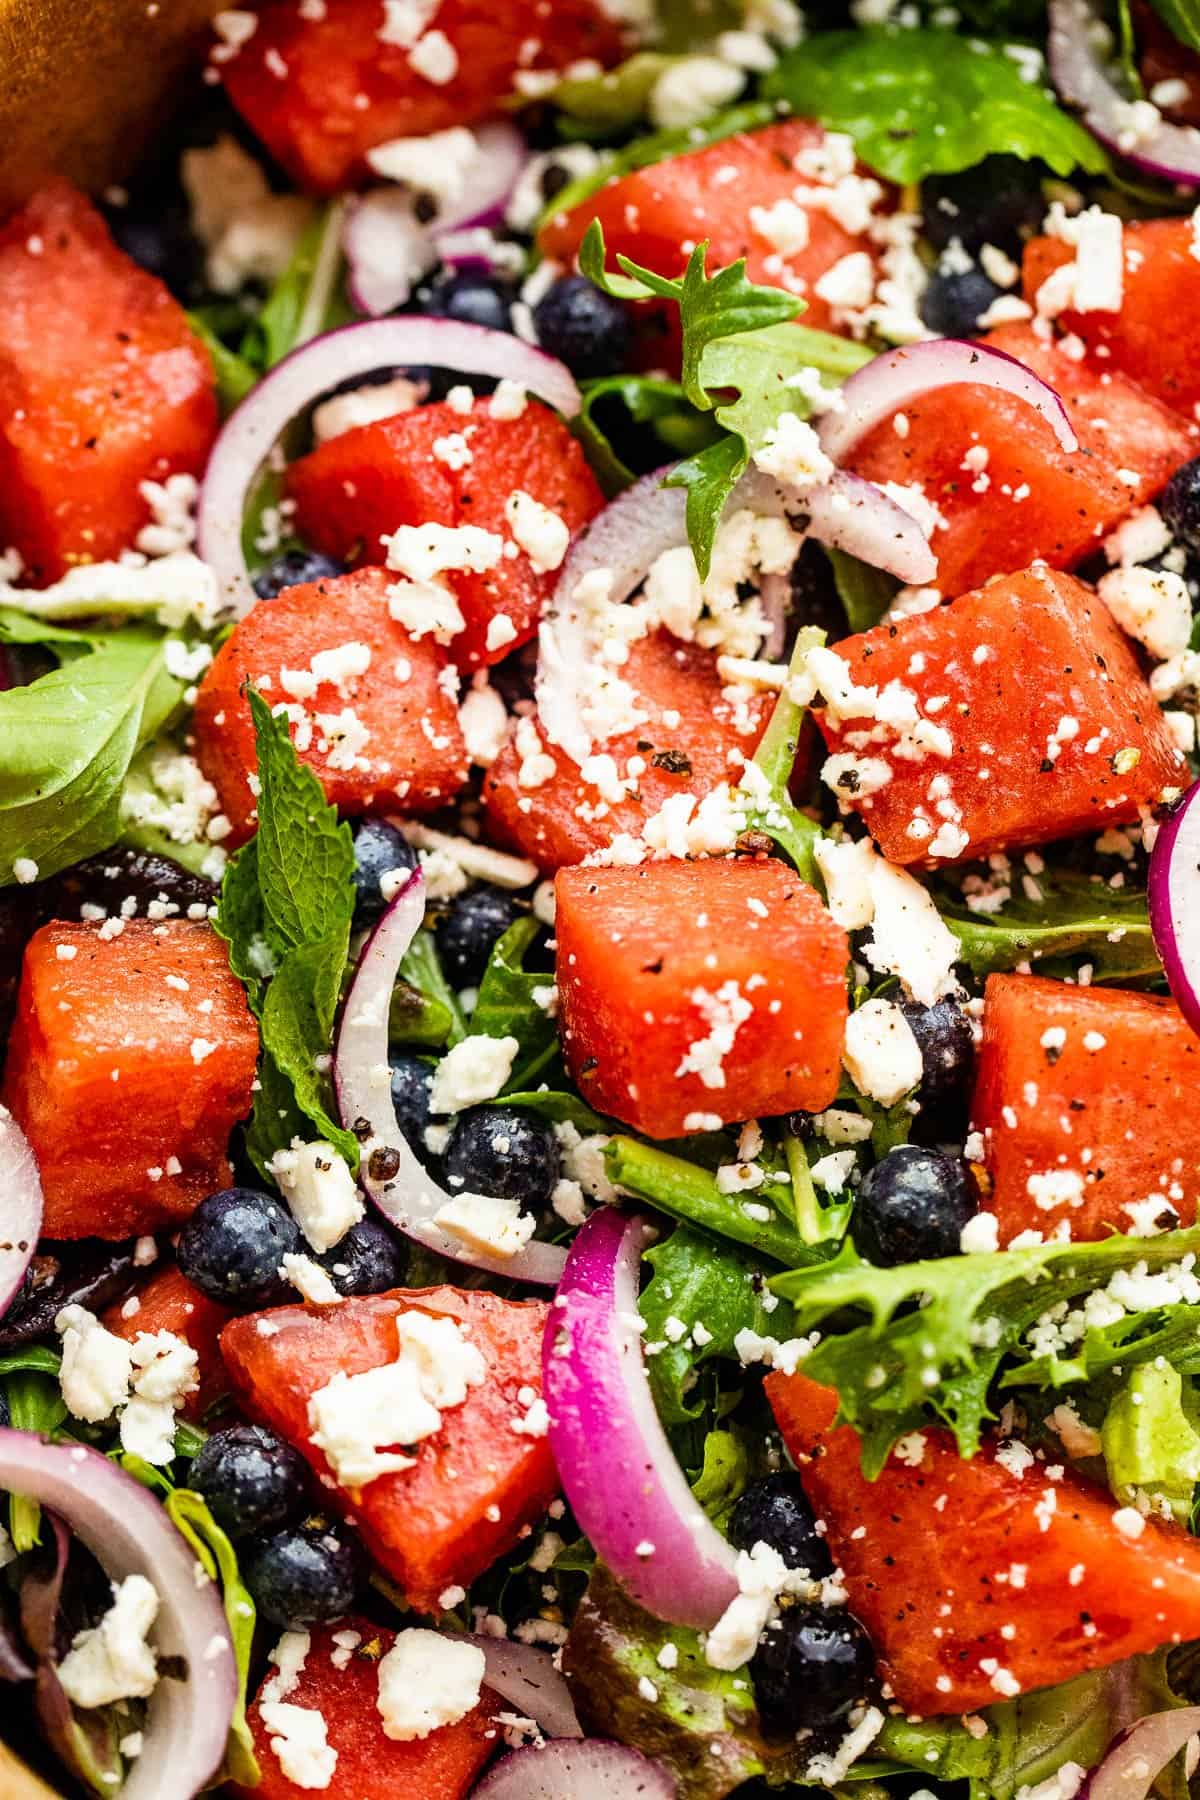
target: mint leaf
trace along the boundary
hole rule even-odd
[[[802,116],[850,135],[863,162],[899,185],[918,181],[931,174],[960,171],[997,152],[1041,160],[1062,177],[1079,167],[1092,174],[1104,171],[1108,159],[1094,138],[1060,107],[1048,88],[1025,80],[1018,62],[1001,46],[946,30],[878,27],[816,34],[789,51],[763,81],[764,98],[787,101]]]
[[[666,1426],[698,1419],[705,1409],[698,1395],[689,1403],[689,1384],[696,1368],[715,1358],[738,1360],[733,1341],[742,1329],[784,1340],[793,1335],[791,1306],[780,1300],[769,1313],[764,1264],[749,1253],[712,1239],[684,1224],[643,1254],[653,1273],[638,1302],[646,1330],[643,1342],[663,1346],[646,1356],[646,1366],[659,1415]],[[666,1334],[666,1321],[672,1317],[687,1326],[687,1334],[673,1342]],[[698,1347],[691,1342],[691,1330],[697,1323],[704,1328],[705,1341]]]
[[[1028,962],[1040,966],[1040,972],[1061,975],[1073,972],[1075,960],[1090,961],[1093,982],[1133,980],[1161,974],[1161,966],[1151,935],[1145,893],[1132,888],[1114,889],[1080,874],[1048,872],[1036,878],[1043,898],[1035,901],[1015,887],[1011,898],[995,913],[971,912],[958,897],[947,901],[939,894],[939,911],[959,942],[961,959],[978,978]]]
[[[1144,1263],[1153,1270],[1200,1251],[1200,1226],[1147,1239],[1116,1236],[1094,1244],[1046,1244],[1022,1250],[974,1254],[878,1270],[862,1260],[849,1240],[833,1262],[774,1278],[772,1287],[793,1302],[800,1334],[820,1326],[826,1334],[805,1362],[805,1373],[838,1391],[841,1418],[854,1424],[862,1436],[863,1467],[871,1478],[880,1471],[896,1438],[928,1421],[930,1411],[954,1431],[962,1456],[975,1454],[984,1421],[994,1416],[988,1393],[1005,1357],[1018,1348],[1025,1332],[1051,1307],[1101,1287],[1116,1270]],[[867,1323],[850,1324],[855,1314],[867,1316]]]
[[[1182,45],[1194,50],[1200,50],[1200,0],[1151,0],[1154,10],[1172,32]]]
[[[80,634],[73,644],[84,652],[28,685],[0,693],[0,888],[14,882],[13,864],[19,857],[34,861],[44,878],[115,843],[121,832],[119,805],[124,781],[136,751],[157,734],[182,701],[183,684],[166,672],[164,634],[139,625],[107,633]]]
[[[246,1714],[247,1692],[256,1614],[255,1604],[242,1579],[235,1549],[210,1512],[207,1502],[198,1493],[182,1487],[167,1495],[165,1509],[172,1522],[189,1543],[209,1578],[220,1581],[225,1613],[234,1648],[238,1687],[226,1754],[225,1773],[230,1780],[254,1787],[261,1778]]]
[[[334,1124],[328,1104],[329,1076],[317,1071],[317,1057],[329,1056],[333,1040],[333,1028],[347,952],[348,933],[344,930],[317,942],[301,945],[287,954],[267,987],[261,1018],[262,1040],[280,1074],[290,1083],[296,1107],[353,1167],[357,1161],[357,1142],[352,1133]],[[291,1132],[276,1143],[276,1149],[290,1142]]]
[[[263,909],[263,929],[268,945],[275,954],[330,936],[343,926],[348,930],[353,908],[354,851],[350,825],[338,821],[337,810],[328,804],[318,778],[296,755],[286,716],[274,717],[262,696],[251,690],[248,698],[255,727],[260,794],[258,799],[257,876]]]

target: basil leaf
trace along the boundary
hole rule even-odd
[[[768,1312],[765,1264],[746,1251],[720,1243],[686,1225],[681,1225],[643,1254],[653,1273],[638,1305],[646,1327],[644,1343],[657,1346],[646,1357],[646,1367],[659,1416],[667,1426],[699,1418],[704,1410],[699,1397],[690,1405],[687,1397],[696,1367],[714,1358],[738,1360],[733,1340],[743,1329],[784,1340],[792,1335],[792,1310],[781,1300]],[[688,1331],[675,1342],[666,1333],[667,1319],[681,1320]],[[704,1343],[698,1347],[690,1341],[693,1326],[703,1326]]]
[[[1042,972],[1061,974],[1073,972],[1065,958],[1091,961],[1093,982],[1124,981],[1162,974],[1151,934],[1145,893],[1131,888],[1116,889],[1074,873],[1047,874],[1037,877],[1042,898],[1034,901],[1017,889],[999,910],[988,914],[970,911],[960,901],[939,899],[939,911],[959,942],[961,959],[977,977],[1031,963],[1042,965]]]
[[[120,834],[119,804],[123,783],[136,751],[160,730],[182,700],[182,684],[167,673],[163,634],[131,627],[89,639],[97,648],[25,686],[0,693],[0,887],[13,883],[16,859],[32,859],[43,878],[112,845]]]
[[[1151,0],[1154,10],[1181,43],[1191,49],[1200,50],[1200,0]]]
[[[1062,177],[1078,167],[1095,174],[1107,168],[1107,157],[1094,138],[1059,106],[1048,88],[1027,80],[1009,48],[945,30],[873,27],[816,34],[789,51],[763,81],[764,98],[787,101],[800,115],[852,136],[861,159],[879,174],[902,185],[933,174],[960,171],[997,152],[1041,160]]]

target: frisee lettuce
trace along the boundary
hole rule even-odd
[[[1039,159],[1064,178],[1077,168],[1100,174],[1108,159],[1096,140],[1060,106],[1050,90],[1024,73],[1030,48],[985,42],[947,29],[882,27],[818,33],[789,51],[763,81],[764,98],[786,101],[799,115],[851,136],[861,160],[879,174],[901,185],[935,174],[961,171],[998,152]]]
[[[699,412],[711,414],[723,435],[675,467],[665,483],[687,490],[687,532],[701,577],[708,575],[716,529],[732,490],[785,411],[807,418],[812,406],[790,379],[812,369],[836,383],[873,358],[871,349],[794,323],[804,304],[796,295],[748,281],[744,259],[709,276],[706,272],[707,242],[695,246],[682,277],[664,277],[617,253],[618,273],[607,271],[603,226],[593,219],[581,246],[579,258],[581,272],[604,292],[624,300],[658,299],[678,306],[683,342],[681,384],[684,396]]]
[[[864,1469],[872,1479],[881,1469],[895,1440],[928,1420],[930,1412],[952,1429],[963,1457],[976,1452],[984,1422],[995,1416],[988,1396],[1003,1362],[1020,1345],[1027,1330],[1052,1306],[1100,1288],[1115,1271],[1143,1264],[1154,1270],[1200,1253],[1200,1226],[1147,1239],[1117,1235],[1098,1243],[1059,1243],[877,1268],[863,1261],[849,1240],[832,1262],[773,1278],[771,1288],[792,1301],[800,1334],[820,1326],[825,1334],[803,1364],[806,1374],[838,1391],[840,1416],[860,1431]]]

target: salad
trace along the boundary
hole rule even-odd
[[[756,1800],[789,1787],[864,1800],[1184,1800],[1200,1746],[1200,228],[1200,10],[1194,0],[492,0],[271,0],[217,13],[206,56],[146,166],[96,197],[51,179],[0,225],[0,1662],[4,1794],[444,1800]]]

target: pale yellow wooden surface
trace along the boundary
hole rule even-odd
[[[58,1794],[20,1763],[0,1742],[0,1800],[59,1800]],[[19,1690],[9,1690],[11,1695]]]
[[[169,107],[181,73],[204,51],[208,19],[221,8],[222,0],[0,0],[0,209],[22,198],[49,173],[63,173],[95,192],[129,172]]]

